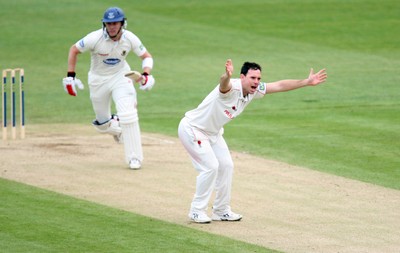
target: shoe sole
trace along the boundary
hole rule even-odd
[[[210,221],[197,221],[193,219],[191,219],[191,222],[201,224],[208,224],[212,222]]]
[[[213,221],[227,221],[232,222],[239,221],[244,217],[241,217],[237,219],[231,219],[217,218],[212,218]]]
[[[190,215],[189,214],[189,218],[191,222],[196,223],[204,224],[211,223],[212,219],[209,218],[209,220],[199,220],[194,218]]]
[[[131,166],[129,163],[129,168],[132,170],[138,170],[142,167],[141,166],[140,164],[135,166]]]

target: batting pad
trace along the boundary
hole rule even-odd
[[[138,121],[136,121],[130,124],[121,124],[123,138],[124,142],[125,157],[127,164],[131,159],[135,158],[142,162],[143,160],[143,154],[140,129]]]

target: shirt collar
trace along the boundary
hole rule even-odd
[[[239,99],[246,102],[248,101],[249,97],[248,95],[244,96],[243,93],[243,87],[241,84],[240,95]]]

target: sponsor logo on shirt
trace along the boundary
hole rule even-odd
[[[84,46],[84,41],[82,38],[79,42],[79,46],[83,48],[85,45]]]
[[[224,110],[224,113],[231,119],[235,118],[234,117],[228,110]]]
[[[114,65],[118,64],[121,60],[117,58],[109,58],[104,60],[103,59],[103,63],[104,63],[108,65]]]

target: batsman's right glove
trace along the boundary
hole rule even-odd
[[[81,90],[85,89],[83,84],[79,79],[75,78],[76,74],[75,72],[68,72],[67,75],[67,77],[63,78],[63,82],[64,89],[68,94],[72,96],[76,96],[77,94],[76,86]]]
[[[143,79],[141,84],[139,88],[142,90],[147,91],[151,90],[155,84],[155,80],[153,76],[148,74],[149,73],[144,72],[142,75],[142,79]]]

